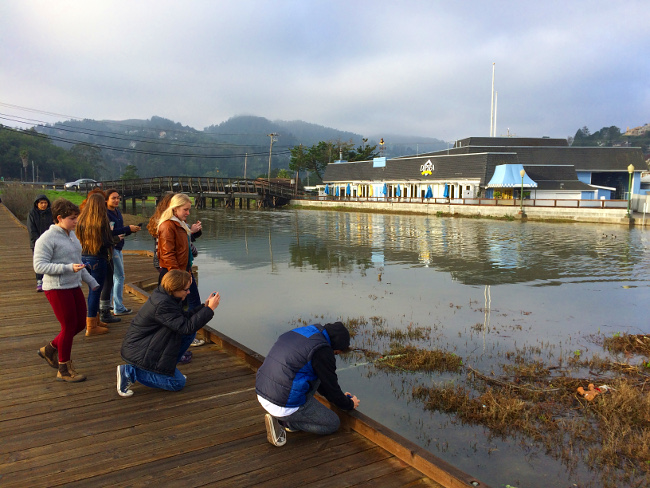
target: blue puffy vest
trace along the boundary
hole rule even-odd
[[[329,336],[322,325],[317,324],[294,329],[281,335],[271,349],[264,362],[257,372],[256,385],[257,394],[276,405],[289,408],[298,407],[306,403],[306,394],[310,390],[312,382],[317,379],[311,364],[311,360],[314,352],[323,347],[331,347]]]

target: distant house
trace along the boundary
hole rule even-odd
[[[645,124],[644,126],[640,126],[632,129],[627,128],[626,132],[621,135],[626,136],[641,136],[645,134],[646,132],[650,131],[650,124]]]
[[[482,197],[493,198],[498,190],[499,198],[517,198],[521,190],[522,177],[519,172],[524,171],[524,197],[539,199],[551,198],[576,199],[627,199],[629,179],[628,166],[633,164],[632,193],[646,193],[640,189],[640,172],[649,170],[640,148],[620,147],[569,147],[565,139],[537,138],[471,137],[456,141],[453,148],[424,154],[390,159],[376,158],[372,161],[331,163],[327,166],[323,178],[323,185],[319,186],[319,194],[365,197],[446,198],[453,199]]]

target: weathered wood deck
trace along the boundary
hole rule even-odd
[[[267,443],[262,410],[254,393],[254,372],[250,359],[232,355],[233,346],[222,347],[214,343],[192,349],[195,358],[190,364],[179,366],[188,379],[186,389],[175,394],[135,385],[133,397],[123,398],[116,394],[115,368],[121,362],[119,349],[131,316],[112,326],[109,335],[87,338],[82,333],[76,337],[71,356],[77,369],[89,377],[84,383],[68,384],[54,380],[57,372],[36,354],[38,349],[59,332],[59,325],[44,294],[36,292],[27,232],[0,203],[0,351],[0,487],[142,486],[146,485],[194,487],[203,486],[472,486],[470,477],[443,465],[434,467],[411,446],[379,447],[374,441],[386,438],[386,433],[372,427],[372,421],[352,418],[336,435],[322,437],[301,433],[288,434],[288,443],[280,449]],[[127,281],[144,280],[153,276],[150,258],[126,255],[125,262]],[[138,310],[143,300],[125,293],[125,305]],[[441,485],[422,473],[435,474]]]

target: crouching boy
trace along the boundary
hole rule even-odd
[[[286,432],[301,431],[324,435],[336,432],[341,424],[337,415],[314,398],[316,390],[330,402],[343,410],[351,410],[358,407],[360,401],[354,396],[340,389],[336,372],[336,362],[335,355],[348,350],[350,342],[350,333],[340,321],[325,326],[318,324],[297,328],[281,335],[271,349],[264,362],[257,372],[256,387],[259,402],[266,411],[265,420],[268,441],[278,447],[286,444]]]

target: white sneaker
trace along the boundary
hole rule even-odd
[[[205,340],[201,339],[195,338],[190,345],[190,347],[196,347],[201,346],[205,344]]]
[[[123,375],[122,369],[125,365],[117,365],[117,391],[120,396],[124,397],[128,397],[133,395],[133,391],[128,388],[133,384],[126,378],[126,375]]]
[[[267,434],[267,440],[275,446],[280,447],[286,444],[286,434],[285,430],[279,423],[276,418],[267,413],[265,416],[265,423]]]

